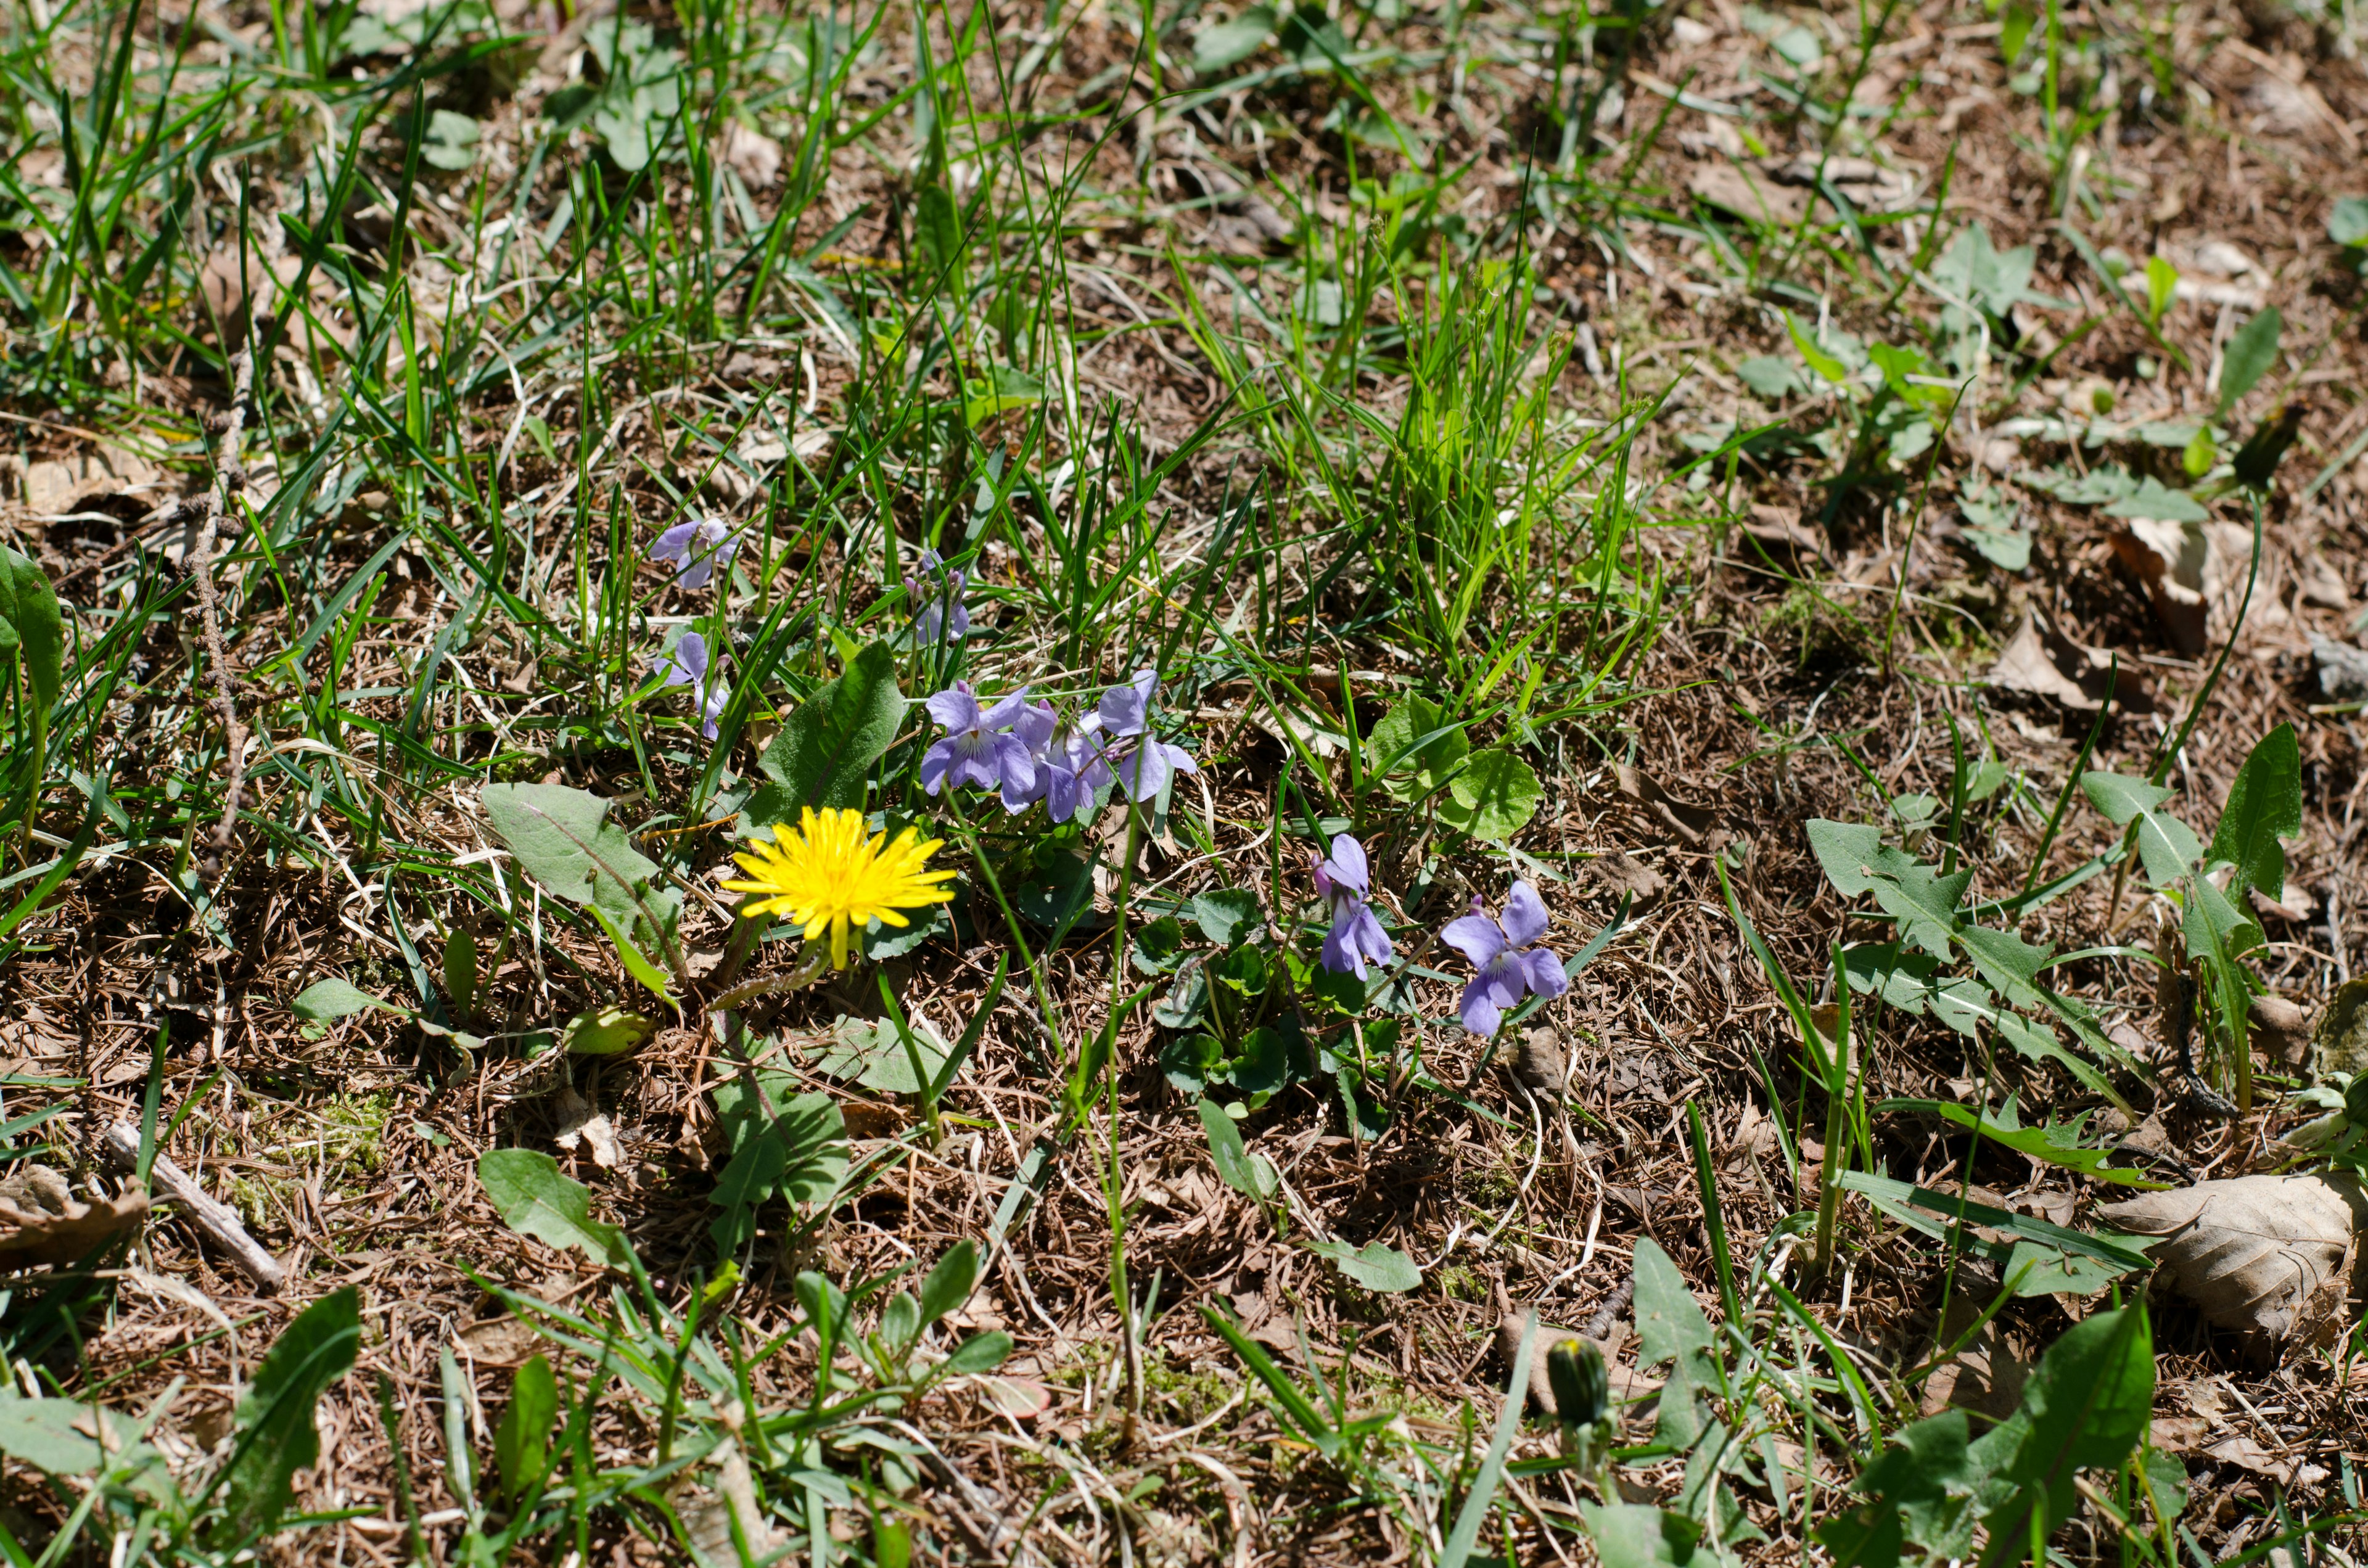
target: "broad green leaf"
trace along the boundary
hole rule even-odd
[[[1989,1227],[2070,1253],[2111,1264],[2124,1274],[2151,1268],[2152,1263],[2146,1254],[2148,1239],[2117,1234],[2100,1236],[2069,1229],[2040,1219],[1984,1204],[1952,1191],[1925,1188],[1869,1172],[1844,1169],[1838,1179],[1843,1189],[1859,1192],[1906,1222],[1922,1223],[1913,1213],[1917,1210],[1955,1222]],[[1986,1255],[2004,1249],[1968,1233],[1966,1244]]]
[[[1381,778],[1384,790],[1397,800],[1409,801],[1429,796],[1443,786],[1472,749],[1463,729],[1454,726],[1440,706],[1417,695],[1402,699],[1374,727],[1366,741],[1367,767]]]
[[[1605,1505],[1581,1503],[1580,1511],[1602,1568],[1693,1568],[1705,1528],[1700,1522],[1651,1505],[1623,1503]],[[1706,1563],[1723,1561],[1722,1554],[1713,1546],[1699,1551],[1699,1555]]]
[[[1261,1202],[1272,1199],[1280,1189],[1279,1176],[1266,1157],[1247,1150],[1234,1119],[1212,1102],[1204,1098],[1198,1102],[1197,1111],[1210,1144],[1213,1164],[1221,1178],[1236,1190]]]
[[[2001,1267],[2002,1278],[2014,1284],[2014,1294],[2025,1298],[2047,1295],[2089,1296],[2102,1291],[2123,1274],[2112,1265],[2023,1239],[2016,1242]]]
[[[655,1028],[652,1019],[613,1004],[575,1014],[561,1028],[561,1044],[568,1054],[589,1056],[619,1055],[634,1050],[650,1037]]]
[[[1271,6],[1261,5],[1246,7],[1229,21],[1201,27],[1194,37],[1192,66],[1195,74],[1205,75],[1224,70],[1253,55],[1275,31],[1278,17]]]
[[[1939,961],[1923,953],[1905,951],[1899,943],[1861,944],[1844,950],[1844,974],[1854,992],[1879,994],[1886,1006],[1899,1008],[1916,1017],[1924,1014],[1940,966]]]
[[[545,1476],[549,1469],[548,1440],[560,1406],[556,1379],[547,1359],[538,1353],[519,1368],[514,1376],[510,1402],[495,1433],[495,1456],[501,1490],[513,1500],[523,1495]]]
[[[82,1401],[55,1398],[28,1398],[12,1392],[0,1392],[0,1453],[56,1477],[78,1477],[95,1474],[109,1459],[93,1433],[93,1404]],[[134,1451],[146,1450],[145,1445],[129,1442],[145,1431],[147,1425],[108,1409],[103,1416],[110,1444],[125,1443],[113,1456],[119,1466]]]
[[[1956,1103],[1925,1099],[1889,1099],[1875,1105],[1877,1113],[1895,1112],[1935,1117],[1977,1131],[1983,1140],[2006,1146],[2030,1158],[2070,1169],[2106,1181],[2136,1187],[2153,1188],[2166,1185],[2147,1178],[2143,1170],[2113,1168],[2109,1163],[2116,1151],[2085,1145],[2088,1117],[2084,1111],[2067,1122],[2052,1122],[2043,1126],[2025,1126],[2020,1121],[2016,1097],[2010,1094],[1995,1111],[1986,1115]]]
[[[730,1257],[754,1236],[756,1209],[778,1196],[800,1205],[829,1199],[844,1179],[847,1161],[843,1117],[835,1100],[825,1093],[795,1096],[783,1102],[780,1113],[744,1143],[721,1174],[709,1200],[724,1210],[710,1226],[723,1256]]]
[[[1851,1487],[1867,1501],[1820,1524],[1815,1533],[1832,1553],[1835,1568],[1888,1568],[1896,1562],[1903,1540],[1941,1557],[1964,1557],[1972,1546],[1972,1499],[1976,1479],[1968,1460],[1968,1421],[1964,1411],[1952,1409],[1906,1426]]]
[[[1352,1282],[1375,1292],[1398,1292],[1417,1289],[1422,1282],[1422,1271],[1407,1256],[1380,1242],[1369,1243],[1362,1250],[1351,1248],[1348,1243],[1336,1241],[1303,1243],[1311,1251],[1331,1259]]]
[[[522,1149],[495,1149],[479,1157],[478,1176],[497,1213],[513,1231],[561,1247],[575,1247],[601,1265],[623,1268],[631,1250],[620,1228],[590,1217],[590,1189],[564,1175],[550,1154]]]
[[[562,786],[537,784],[496,784],[485,786],[481,798],[492,827],[523,869],[551,894],[575,904],[597,903],[617,926],[630,931],[647,914],[670,928],[680,896],[673,891],[651,886],[660,869],[634,849],[625,830],[604,821],[610,802],[588,792]]]
[[[1783,317],[1793,343],[1805,363],[1827,382],[1838,383],[1849,378],[1849,369],[1841,360],[1826,352],[1789,312],[1785,311]]]
[[[679,1007],[679,1004],[667,988],[666,978],[624,933],[606,911],[596,904],[590,907],[590,913],[610,940],[624,968],[633,980],[669,1006]]]
[[[2218,404],[2223,413],[2251,390],[2275,362],[2283,326],[2283,319],[2276,306],[2265,307],[2231,337],[2225,351]]]
[[[966,1238],[952,1246],[926,1277],[917,1298],[923,1325],[934,1324],[962,1305],[970,1297],[977,1282],[980,1268],[976,1244]]]
[[[1753,392],[1764,400],[1774,401],[1804,388],[1795,369],[1790,362],[1772,356],[1760,356],[1743,360],[1735,367],[1738,376]]]
[[[2039,972],[2054,953],[2053,946],[2032,946],[2012,933],[1967,925],[1956,933],[1981,977],[2001,995],[2021,1006],[2038,1006],[2039,1000],[2035,988]]]
[[[2138,821],[2138,849],[2148,878],[2157,885],[2168,885],[2192,869],[2204,848],[2200,838],[2180,820],[2158,809],[2174,792],[2142,779],[2091,769],[2081,776],[2080,786],[2093,805],[2118,827]]]
[[[1258,894],[1246,889],[1225,888],[1201,893],[1194,898],[1190,905],[1193,918],[1205,939],[1222,948],[1230,948],[1247,936],[1255,934],[1262,916]]]
[[[2186,491],[2169,488],[2151,475],[2143,476],[2135,491],[2111,502],[2103,509],[2110,516],[2175,522],[2207,522],[2211,513]]]
[[[763,753],[760,765],[774,787],[758,790],[746,808],[743,822],[754,829],[797,824],[802,807],[855,808],[863,803],[866,778],[901,729],[908,706],[897,685],[894,654],[882,642],[862,647],[839,676],[819,687],[799,708]]]
[[[2073,1514],[2077,1503],[2074,1478],[2080,1470],[2109,1471],[2120,1467],[2149,1429],[2156,1377],[2150,1329],[2143,1305],[2135,1304],[2087,1317],[2050,1346],[2026,1385],[2021,1410],[1968,1450],[1989,1473],[1988,1493],[2000,1497],[1984,1515],[1988,1540],[1979,1559],[1983,1568],[2001,1568],[2028,1555],[2034,1534],[2043,1540]]]
[[[2146,268],[2146,305],[2149,317],[2158,323],[2174,301],[2179,276],[2177,268],[2165,257],[2157,256],[2150,258]]]
[[[1959,924],[1959,908],[1973,878],[1970,869],[1943,876],[1908,855],[1885,846],[1873,858],[1868,890],[1883,910],[1900,921],[1903,938],[1941,960],[1951,956],[1950,941]]]
[[[1130,949],[1131,963],[1138,972],[1148,974],[1171,974],[1183,962],[1183,932],[1181,923],[1174,915],[1163,915],[1138,927],[1132,940]]]
[[[324,1023],[371,1008],[399,1014],[405,1011],[356,987],[343,978],[332,977],[319,981],[301,994],[290,1004],[290,1011],[299,1018],[310,1023]]]
[[[914,1058],[917,1057],[922,1070],[933,1082],[951,1057],[951,1049],[936,1028],[922,1017],[909,1020],[913,1049],[909,1050],[892,1019],[869,1020],[842,1015],[834,1024],[831,1042],[820,1051],[815,1063],[818,1070],[833,1078],[855,1082],[882,1093],[916,1096],[923,1086],[914,1074]]]
[[[1848,899],[1868,893],[1874,882],[1874,863],[1883,848],[1881,830],[1873,824],[1848,824],[1824,819],[1812,819],[1806,825],[1807,837],[1820,867],[1837,892]]]
[[[952,194],[940,177],[924,180],[916,194],[915,247],[928,284],[941,291],[957,295],[962,291],[962,266],[965,248],[960,210]]]
[[[2064,1046],[2052,1026],[2011,1011],[2000,1010],[1992,1021],[1998,1037],[2029,1060],[2059,1063],[2086,1087],[2121,1107],[2126,1104],[2098,1067]]]
[[[1440,819],[1478,839],[1503,844],[1531,818],[1543,793],[1539,779],[1528,763],[1506,750],[1492,747],[1472,754],[1450,785],[1450,801],[1440,803]]]
[[[1348,53],[1350,47],[1344,32],[1321,4],[1305,0],[1285,18],[1278,28],[1280,47],[1304,69],[1321,70],[1334,63]]]
[[[2182,921],[2188,957],[2229,964],[2264,943],[2266,937],[2259,924],[2208,879],[2198,877],[2189,883],[2190,892]]]
[[[2029,567],[2034,536],[2028,528],[1999,528],[1968,523],[1961,528],[1965,539],[1984,559],[2005,571],[2021,572]]]
[[[932,1380],[992,1372],[1010,1357],[1015,1343],[1008,1335],[1000,1331],[987,1331],[964,1339],[944,1361],[931,1370]]]
[[[481,131],[478,122],[468,116],[442,108],[432,111],[420,152],[424,161],[436,168],[455,172],[471,168],[476,158]]]
[[[468,930],[456,927],[448,936],[443,954],[442,975],[446,994],[457,1017],[465,1018],[473,1011],[480,976],[480,957],[476,940]]]
[[[1686,1281],[1664,1250],[1648,1238],[1640,1238],[1634,1244],[1634,1318],[1639,1338],[1639,1368],[1649,1369],[1681,1358],[1696,1367],[1706,1369],[1713,1344],[1710,1324]]]
[[[2189,1477],[2184,1464],[2174,1456],[2149,1446],[2143,1450],[2140,1459],[2156,1502],[2165,1522],[2174,1522],[2185,1512],[2190,1492]]]
[[[37,701],[44,710],[55,705],[62,690],[64,633],[60,606],[50,580],[37,562],[11,547],[0,546],[0,619],[12,627],[21,649],[22,659]]]
[[[319,1397],[353,1367],[361,1336],[359,1290],[348,1285],[321,1299],[297,1316],[274,1343],[235,1409],[235,1448],[220,1483],[222,1505],[209,1535],[227,1545],[249,1543],[276,1528],[290,1502],[294,1472],[317,1461],[320,1443],[313,1415]]]
[[[986,376],[964,381],[964,415],[966,423],[974,428],[1002,413],[1043,403],[1047,390],[1041,379],[1016,368],[1001,364],[990,366]]]
[[[2331,240],[2342,246],[2351,247],[2368,244],[2368,199],[2347,197],[2334,201],[2326,223],[2327,231]]]
[[[2286,862],[2280,839],[2296,837],[2301,830],[2300,764],[2295,734],[2291,723],[2282,723],[2255,745],[2234,779],[2208,852],[2207,862],[2233,864],[2242,881],[2276,901],[2282,894]]]

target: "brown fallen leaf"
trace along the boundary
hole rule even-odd
[[[459,1338],[472,1358],[479,1362],[498,1367],[516,1367],[526,1361],[539,1345],[539,1336],[529,1324],[513,1316],[470,1324],[460,1332]]]
[[[753,192],[768,188],[778,178],[783,156],[782,145],[774,139],[736,121],[728,127],[722,144],[724,160]]]
[[[2368,1196],[2358,1178],[2345,1175],[2312,1174],[2219,1178],[2100,1207],[2105,1221],[2135,1234],[2160,1238],[2150,1251],[2178,1292],[2196,1304],[2214,1326],[2283,1343],[2300,1325],[2305,1307],[2324,1283],[2340,1275],[2354,1235],[2368,1217]]]
[[[2116,674],[2111,654],[2074,643],[2049,626],[2033,610],[1999,655],[1988,676],[1989,683],[2005,689],[2052,698],[2072,710],[2092,713],[2103,706],[2108,695],[2126,711],[2149,712],[2154,707],[2152,691],[2133,663],[2124,662]]]
[[[1516,1079],[1534,1093],[1557,1100],[1565,1095],[1567,1074],[1567,1061],[1558,1031],[1548,1026],[1525,1030],[1514,1052],[1512,1067]]]
[[[148,1210],[147,1196],[138,1192],[89,1204],[74,1199],[64,1177],[48,1167],[30,1165],[0,1184],[0,1267],[54,1267],[76,1263],[111,1239],[138,1227]]]
[[[2031,1367],[1999,1334],[1995,1323],[1984,1324],[1953,1358],[1931,1373],[1924,1382],[1920,1414],[1930,1415],[1953,1407],[2000,1421],[2013,1415],[2020,1404]],[[1978,1319],[1981,1312],[1966,1296],[1952,1296],[1941,1337],[1942,1346],[1955,1343]]]
[[[1630,895],[1638,908],[1651,904],[1667,891],[1667,881],[1659,873],[1622,852],[1582,863],[1575,879],[1611,897]]]
[[[2197,1451],[2209,1429],[2209,1421],[2194,1416],[2157,1416],[2151,1421],[2149,1445],[2158,1451],[2174,1454]]]
[[[21,498],[28,510],[48,519],[68,513],[107,511],[129,522],[152,509],[165,496],[165,473],[154,462],[120,446],[103,445],[91,451],[32,462],[22,472]]]
[[[2275,1063],[2295,1069],[2305,1065],[2309,1060],[2314,1018],[2309,1010],[2288,998],[2274,994],[2263,994],[2253,999],[2248,1011],[2248,1021],[2256,1040]]]
[[[1039,1381],[989,1374],[976,1379],[977,1386],[989,1405],[1000,1414],[1016,1420],[1032,1420],[1049,1409],[1053,1402],[1050,1389]]]
[[[2232,1464],[2285,1485],[2291,1483],[2294,1470],[2294,1461],[2274,1457],[2254,1438],[2239,1435],[2226,1438],[2203,1449],[2205,1456],[2225,1463]]]
[[[1805,213],[1808,199],[1803,193],[1777,183],[1772,177],[1721,159],[1695,167],[1688,180],[1689,191],[1707,204],[1749,221],[1771,227],[1787,228],[1797,224]]]
[[[1720,814],[1713,809],[1685,802],[1671,795],[1652,778],[1625,764],[1615,764],[1613,771],[1620,794],[1643,806],[1691,846],[1699,847],[1720,821]]]
[[[1540,1321],[1532,1342],[1529,1382],[1530,1406],[1541,1415],[1553,1419],[1558,1415],[1547,1371],[1546,1349],[1565,1338],[1588,1338],[1577,1331]],[[1602,1355],[1608,1374],[1611,1398],[1616,1405],[1623,1405],[1657,1392],[1663,1381],[1622,1364],[1617,1358],[1625,1338],[1624,1324],[1609,1340],[1591,1340]],[[1508,1371],[1518,1358],[1528,1313],[1513,1312],[1502,1317],[1497,1335],[1497,1350]]]
[[[571,1086],[561,1088],[555,1106],[561,1123],[553,1141],[564,1151],[573,1153],[580,1146],[587,1150],[595,1165],[605,1169],[616,1169],[621,1159],[615,1131],[609,1118]]]

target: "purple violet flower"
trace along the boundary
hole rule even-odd
[[[1110,784],[1112,778],[1097,716],[1088,716],[1080,725],[1063,725],[1044,751],[1043,765],[1046,779],[1045,797],[1048,815],[1053,823],[1065,823],[1087,806],[1095,792]]]
[[[1511,888],[1501,921],[1488,917],[1476,893],[1469,913],[1448,925],[1440,935],[1480,970],[1463,995],[1460,1011],[1464,1027],[1474,1035],[1491,1036],[1498,1029],[1504,1011],[1518,1003],[1527,990],[1549,999],[1565,992],[1569,983],[1555,954],[1535,945],[1548,931],[1549,915],[1532,885],[1518,880]]]
[[[963,597],[968,576],[965,571],[948,569],[942,558],[933,550],[923,549],[918,559],[923,572],[939,579],[939,585],[916,584],[914,590],[921,605],[915,617],[916,641],[924,645],[939,644],[950,635],[954,641],[965,638],[972,623]]]
[[[1010,725],[1011,733],[1026,753],[1032,766],[1030,779],[1022,784],[1007,772],[1001,785],[1001,801],[1008,813],[1017,815],[1047,793],[1050,773],[1047,756],[1059,724],[1057,712],[1049,702],[1023,704]]]
[[[920,773],[926,791],[934,796],[945,783],[969,784],[1026,800],[1035,786],[1036,765],[1024,740],[1008,732],[1026,710],[1025,689],[1007,697],[984,711],[968,681],[956,680],[950,687],[928,699],[925,706],[948,733],[926,753]]]
[[[1367,978],[1367,962],[1386,963],[1394,955],[1393,944],[1368,903],[1370,880],[1366,855],[1358,840],[1345,834],[1333,838],[1330,858],[1317,860],[1313,870],[1317,893],[1329,903],[1333,922],[1322,948],[1321,960],[1326,969],[1337,973],[1353,972],[1360,981]]]
[[[700,703],[703,736],[712,741],[718,737],[718,722],[728,700],[729,689],[721,671],[713,668],[704,636],[695,631],[683,632],[663,664],[666,687],[690,685]]]
[[[676,578],[677,585],[689,589],[705,585],[718,567],[728,567],[737,546],[738,540],[723,518],[712,517],[681,523],[664,531],[649,549],[648,555],[654,561],[680,562]]]
[[[1165,789],[1173,774],[1197,772],[1197,763],[1184,748],[1162,742],[1149,733],[1149,708],[1159,681],[1154,670],[1139,670],[1131,682],[1107,689],[1099,702],[1097,715],[1102,728],[1113,740],[1136,739],[1138,744],[1115,760],[1116,776],[1126,786],[1132,800],[1140,802],[1154,799]]]

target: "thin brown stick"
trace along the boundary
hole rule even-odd
[[[174,1162],[159,1151],[153,1159],[149,1181],[181,1209],[183,1217],[227,1255],[231,1262],[264,1293],[276,1293],[286,1282],[285,1267],[247,1232],[235,1212],[216,1200]],[[109,1164],[127,1175],[136,1170],[141,1141],[140,1131],[128,1123],[117,1122],[103,1136],[102,1149]]]
[[[222,814],[213,831],[211,846],[200,863],[201,873],[210,883],[222,873],[233,839],[244,783],[244,753],[247,733],[238,716],[235,699],[238,677],[226,654],[222,635],[219,599],[213,578],[214,557],[222,518],[246,483],[241,453],[245,412],[252,395],[253,366],[251,349],[243,345],[232,357],[233,384],[231,404],[222,421],[215,451],[216,483],[208,496],[200,529],[188,563],[197,582],[205,646],[215,686],[213,703],[224,731],[227,778]]]

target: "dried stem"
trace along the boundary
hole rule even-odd
[[[223,517],[246,482],[241,454],[245,418],[252,396],[253,365],[251,347],[243,345],[233,356],[233,395],[215,446],[215,483],[207,499],[199,536],[188,560],[199,597],[203,638],[215,683],[213,703],[224,731],[227,777],[222,810],[200,868],[208,882],[220,876],[231,846],[244,785],[244,753],[247,736],[234,703],[238,676],[226,653],[222,634],[219,598],[213,577],[214,556]]]

